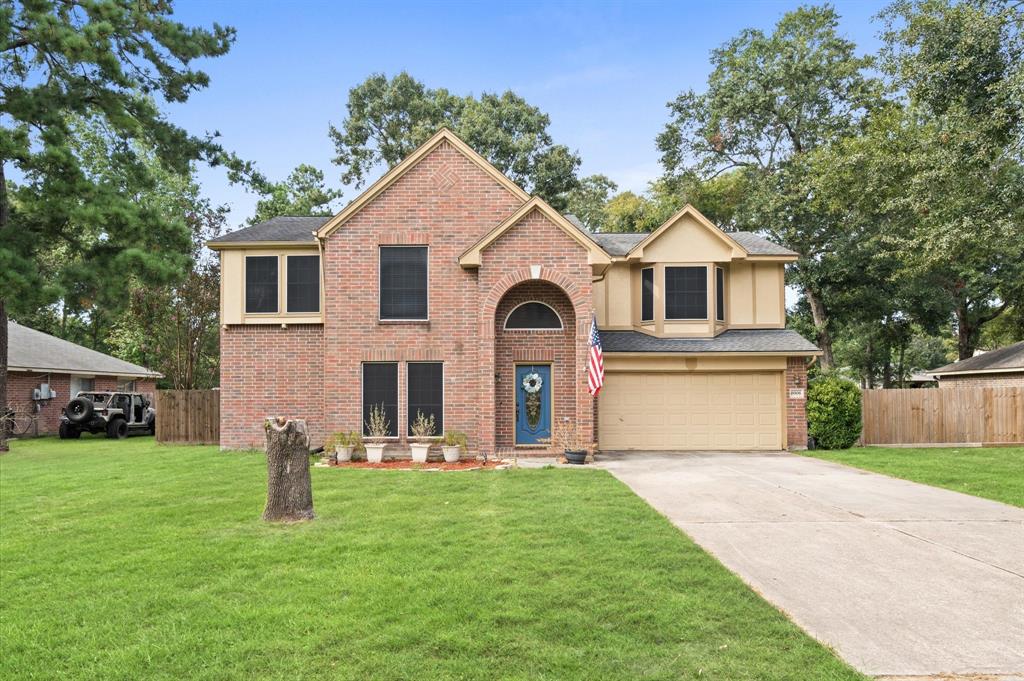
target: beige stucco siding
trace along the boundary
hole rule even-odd
[[[220,251],[221,263],[221,324],[317,324],[322,323],[322,315],[318,313],[286,313],[287,279],[287,255],[318,255],[319,251],[314,247],[297,247],[295,248],[271,248],[227,249]],[[278,282],[278,313],[247,314],[245,310],[245,266],[247,256],[275,256],[279,259]],[[321,311],[323,308],[324,291],[321,286]]]
[[[692,262],[729,262],[732,258],[734,249],[727,243],[712,233],[691,216],[685,215],[676,224],[643,248],[642,262],[670,262],[682,260]]]

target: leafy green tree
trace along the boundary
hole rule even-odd
[[[343,168],[342,180],[347,185],[362,186],[375,168],[394,166],[444,126],[448,127],[511,179],[529,192],[542,197],[557,209],[565,209],[568,192],[578,186],[577,169],[580,163],[578,155],[562,145],[555,145],[548,131],[549,117],[510,90],[500,94],[484,93],[479,97],[454,95],[445,89],[430,89],[404,71],[391,79],[377,73],[350,90],[346,117],[338,127],[330,125],[329,134],[336,147],[335,163]]]
[[[0,110],[3,114],[0,124],[0,404],[6,403],[7,305],[44,305],[60,296],[62,272],[43,271],[37,266],[39,254],[63,243],[83,257],[74,264],[79,275],[94,281],[108,280],[113,286],[117,277],[136,276],[145,281],[166,281],[182,274],[187,262],[188,232],[181,222],[169,223],[165,217],[134,201],[135,192],[152,182],[131,143],[142,139],[153,148],[162,165],[183,174],[195,158],[216,162],[230,160],[237,174],[252,170],[230,158],[210,138],[200,139],[169,122],[161,112],[156,99],[178,103],[209,84],[208,75],[192,66],[193,60],[225,54],[234,40],[234,29],[215,25],[210,29],[190,27],[172,19],[172,2],[131,2],[120,0],[36,0],[0,4]],[[115,144],[112,162],[119,166],[123,184],[105,182],[86,173],[71,146],[74,118],[98,120]],[[14,169],[17,186],[12,190],[5,179],[10,167]],[[102,230],[103,239],[89,241],[88,229]],[[7,447],[0,437],[0,451]]]
[[[1024,303],[1024,17],[1018,3],[993,0],[953,3],[946,0],[897,0],[882,15],[885,25],[881,65],[903,107],[869,131],[867,147],[870,172],[885,178],[888,192],[880,197],[895,226],[886,239],[886,257],[897,258],[903,265],[898,275],[909,286],[928,289],[952,317],[960,359],[972,357],[984,327],[1014,305]]]
[[[833,366],[829,307],[823,291],[833,257],[849,241],[842,226],[811,210],[810,178],[817,172],[810,153],[835,141],[858,133],[864,116],[879,101],[879,84],[866,74],[872,59],[858,56],[854,44],[840,36],[836,11],[826,7],[802,7],[783,16],[771,34],[748,28],[711,54],[712,70],[705,93],[685,92],[669,103],[672,119],[656,140],[668,180],[694,175],[704,180],[732,171],[740,172],[744,193],[731,218],[735,228],[767,233],[776,240],[801,254],[799,262],[790,269],[790,281],[801,289],[809,303],[816,330],[816,342],[823,351],[822,366]]]
[[[249,224],[256,224],[280,215],[304,215],[327,216],[333,213],[331,204],[342,196],[342,191],[326,187],[324,173],[315,167],[307,164],[301,164],[295,168],[285,181],[277,183],[269,183],[262,189],[264,197],[257,202],[254,216],[249,220]]]
[[[611,194],[617,190],[617,185],[606,176],[598,174],[582,178],[578,186],[570,191],[566,197],[566,212],[576,216],[588,230],[594,232],[601,231],[606,219],[605,209]]]

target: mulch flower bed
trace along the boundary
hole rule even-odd
[[[462,471],[484,469],[495,469],[501,467],[509,467],[509,463],[498,460],[489,460],[485,462],[473,460],[462,460],[452,463],[428,461],[427,463],[415,463],[407,460],[386,460],[381,463],[369,463],[365,461],[356,461],[340,463],[329,463],[327,467],[336,468],[363,469],[392,470],[450,471]]]

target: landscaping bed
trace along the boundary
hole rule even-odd
[[[429,461],[425,463],[416,463],[408,459],[400,459],[396,460],[388,460],[378,463],[372,463],[365,461],[352,461],[340,463],[331,462],[322,467],[345,469],[394,470],[409,471],[413,470],[424,471],[463,471],[493,469],[505,469],[510,467],[509,462],[498,460],[478,461],[474,459],[468,460],[462,460],[452,463],[441,461]]]

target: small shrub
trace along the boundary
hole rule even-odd
[[[806,409],[809,426],[808,432],[816,441],[817,446],[822,449],[848,449],[856,443],[861,433],[862,424],[861,413],[861,390],[853,383],[836,376],[824,376],[812,382],[808,390]]]
[[[369,419],[366,423],[366,429],[368,433],[368,438],[372,441],[382,441],[387,437],[390,427],[390,423],[385,414],[383,404],[371,406],[370,415]]]
[[[435,419],[432,413],[428,418],[419,410],[417,410],[417,415],[411,427],[412,434],[415,439],[427,439],[434,436],[436,428],[435,423]]]
[[[448,430],[444,432],[442,439],[442,444],[449,447],[458,446],[462,451],[466,450],[468,439],[466,434],[460,431]]]

